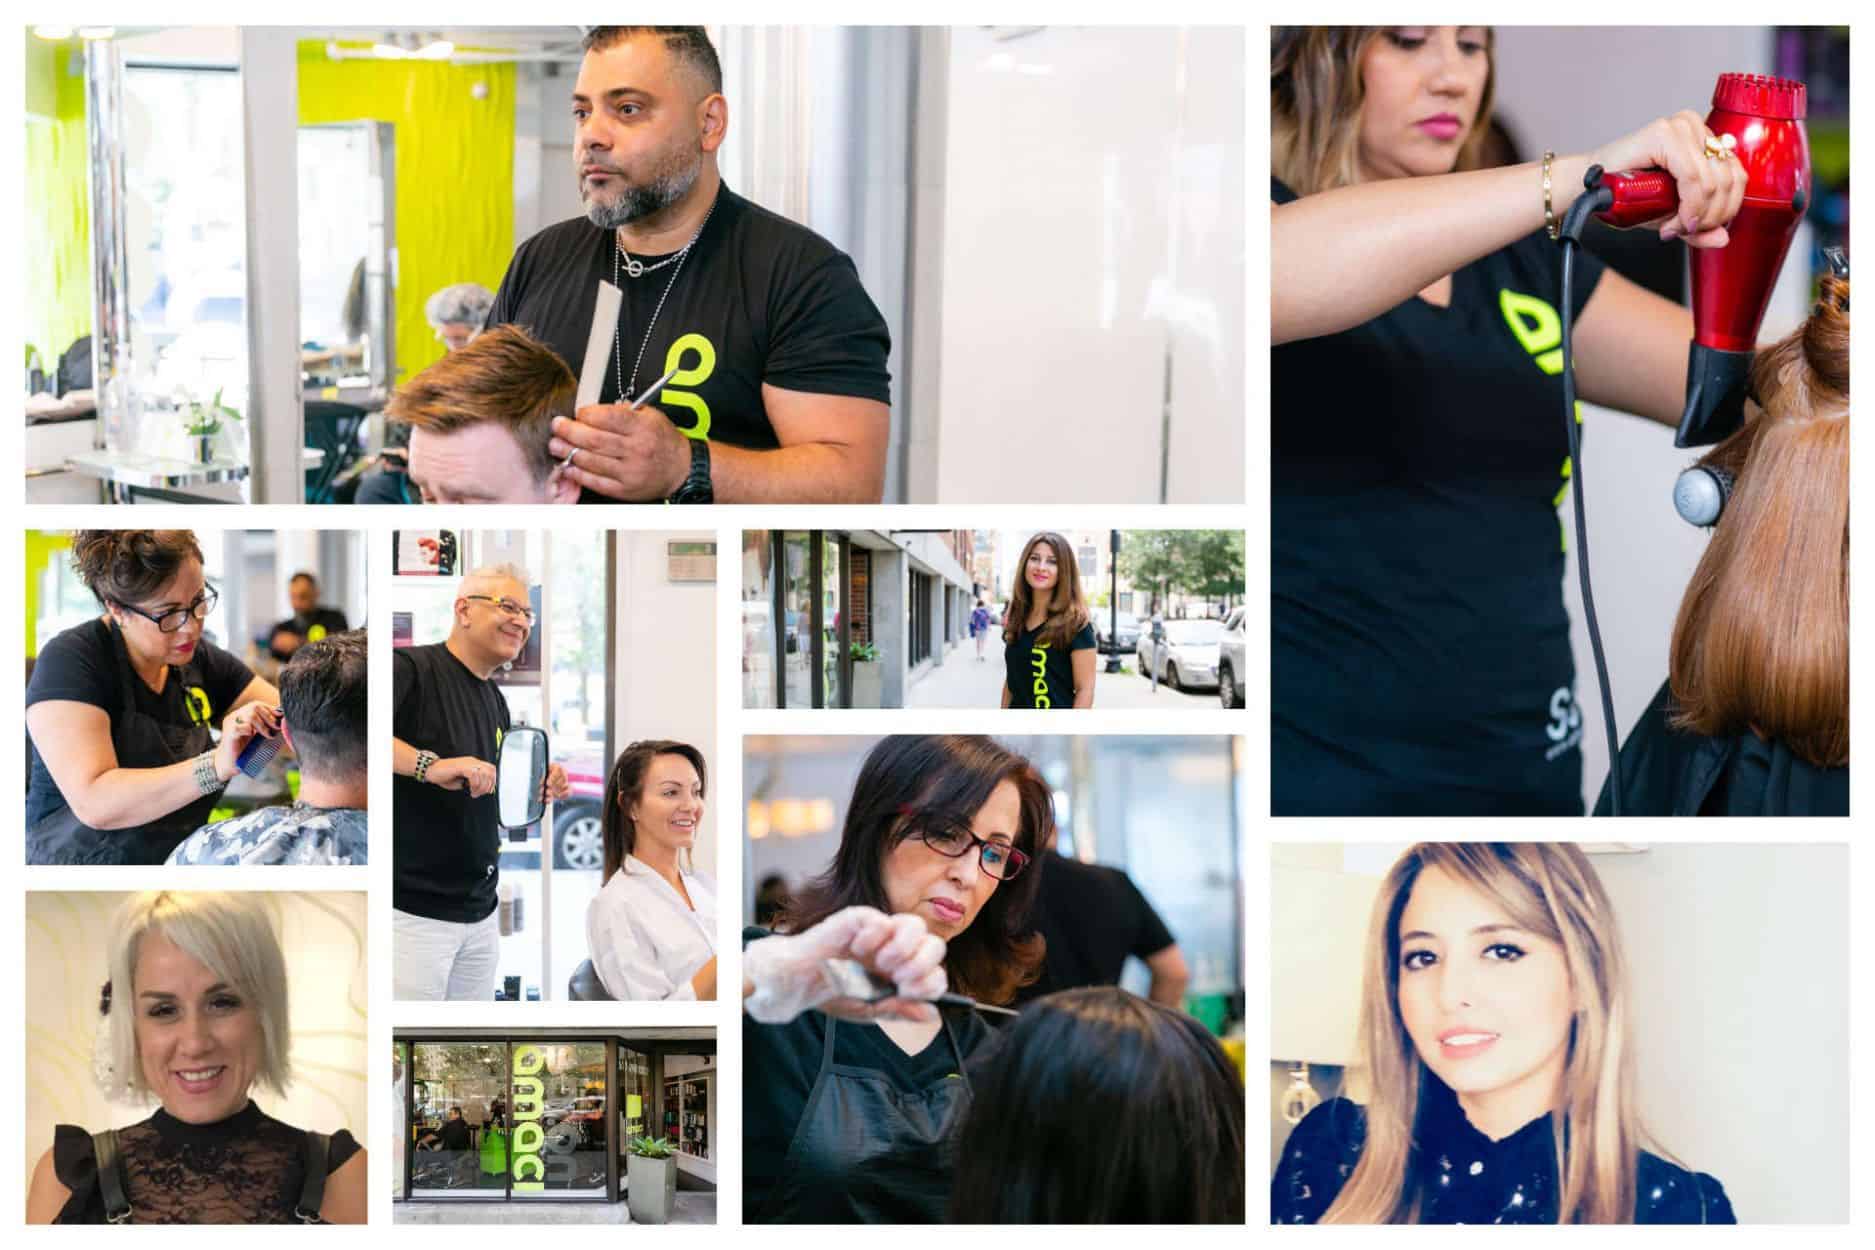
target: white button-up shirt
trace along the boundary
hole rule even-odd
[[[717,903],[713,880],[702,874],[682,871],[682,881],[695,910],[671,884],[635,856],[628,856],[623,865],[591,900],[586,918],[590,955],[600,981],[615,1000],[695,1000],[691,978],[715,955]]]

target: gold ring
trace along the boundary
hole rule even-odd
[[[1731,155],[1730,147],[1719,137],[1709,133],[1705,137],[1703,148],[1705,156],[1709,159],[1716,160],[1724,160]],[[1726,138],[1733,138],[1727,134]]]

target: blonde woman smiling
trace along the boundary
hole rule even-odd
[[[1409,849],[1384,880],[1372,916],[1360,1020],[1360,1047],[1369,1100],[1362,1107],[1339,1097],[1316,1108],[1292,1131],[1271,1184],[1272,1223],[1736,1223],[1722,1186],[1711,1176],[1690,1172],[1649,1151],[1635,1110],[1624,960],[1610,902],[1585,854],[1572,844],[1428,844]]]

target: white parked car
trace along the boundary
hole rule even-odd
[[[1245,707],[1243,679],[1245,670],[1246,634],[1245,622],[1247,607],[1239,606],[1231,611],[1224,623],[1219,659],[1218,676],[1218,688],[1221,705],[1227,710]]]
[[[1160,680],[1178,689],[1217,687],[1220,646],[1223,636],[1223,623],[1216,620],[1167,620],[1165,624],[1166,641],[1155,658],[1149,626],[1142,625],[1137,651],[1142,674],[1150,676],[1156,667]]]

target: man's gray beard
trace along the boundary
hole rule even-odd
[[[612,230],[641,220],[667,209],[690,191],[701,173],[701,158],[686,168],[664,173],[647,183],[627,186],[617,199],[609,204],[602,203],[595,197],[587,196],[585,206],[589,221],[600,229]]]

